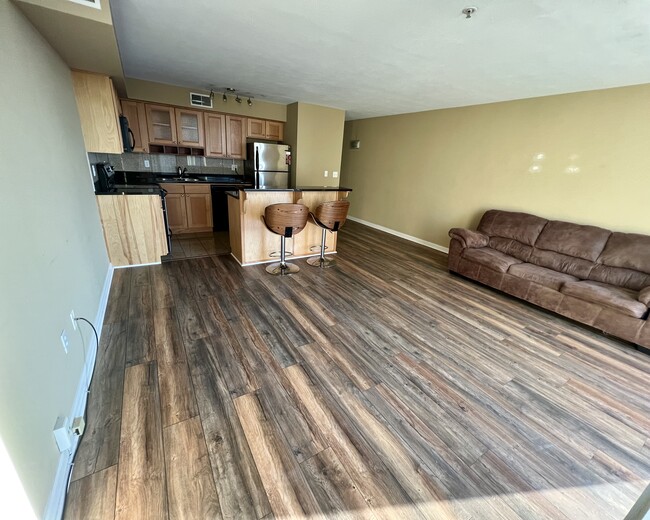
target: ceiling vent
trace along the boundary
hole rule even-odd
[[[68,0],[71,1],[71,2],[91,7],[98,9],[101,9],[100,0]]]
[[[190,92],[190,103],[192,106],[206,108],[212,108],[213,106],[212,99],[212,95],[208,94],[204,94],[194,93]]]

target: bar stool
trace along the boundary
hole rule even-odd
[[[350,203],[347,201],[331,201],[322,203],[317,207],[315,212],[310,214],[316,225],[322,228],[320,255],[317,257],[308,258],[307,263],[312,266],[324,268],[335,266],[336,262],[334,259],[328,259],[324,257],[326,246],[326,231],[337,232],[343,225],[346,219]]]
[[[262,217],[267,228],[272,232],[281,236],[281,241],[280,262],[273,263],[266,267],[266,271],[273,275],[279,275],[292,274],[299,271],[299,267],[295,265],[286,262],[286,238],[290,238],[302,231],[306,225],[309,214],[309,210],[306,205],[287,203],[279,203],[266,206],[264,216]]]

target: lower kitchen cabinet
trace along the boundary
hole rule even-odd
[[[162,184],[161,187],[167,191],[167,215],[170,228],[173,233],[208,232],[213,230],[212,206],[210,185],[185,185],[179,184]]]
[[[115,267],[122,266],[155,263],[160,263],[161,256],[168,255],[167,238],[160,195],[98,195],[96,198],[104,234],[105,241],[110,262]]]

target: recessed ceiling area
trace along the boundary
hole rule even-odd
[[[370,0],[284,0],[278,3],[261,0],[194,0],[181,3],[173,0],[112,0],[112,13],[125,76],[175,85],[207,89],[231,86],[271,102],[289,103],[297,101],[345,109],[347,120],[645,83],[650,83],[650,9],[644,0],[549,2],[545,0],[511,0],[378,2]],[[469,20],[462,12],[463,7],[478,7]]]

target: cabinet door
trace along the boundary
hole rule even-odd
[[[283,141],[283,133],[284,125],[282,122],[272,121],[267,121],[265,126],[266,130],[266,139],[272,140]]]
[[[203,112],[176,108],[175,113],[176,124],[177,130],[178,144],[185,146],[196,147],[203,148],[205,143],[204,139]]]
[[[246,132],[245,123],[246,119],[242,117],[228,115],[226,118],[227,156],[233,158],[242,159],[246,159],[246,137],[245,139]]]
[[[186,198],[184,193],[168,193],[166,197],[167,211],[167,215],[169,226],[172,232],[186,230],[188,226],[186,204]]]
[[[265,121],[261,119],[248,118],[247,131],[246,136],[252,138],[266,138],[266,128]]]
[[[149,138],[149,143],[173,145],[177,144],[177,139],[174,108],[172,107],[146,104],[147,125]]]
[[[135,144],[133,152],[147,153],[149,141],[148,136],[148,131],[146,121],[146,113],[144,103],[123,99],[121,101],[122,114],[127,118],[130,128],[133,133],[133,137]]]
[[[213,227],[212,216],[212,207],[210,187],[208,184],[203,186],[185,186],[185,190],[187,214],[187,228],[191,231],[211,231]]]
[[[226,116],[222,114],[205,112],[204,116],[206,140],[205,155],[209,157],[226,157]]]
[[[123,152],[123,147],[118,118],[119,114],[116,108],[116,99],[113,85],[111,80],[108,76],[92,73],[72,71],[73,87],[78,108],[85,146],[88,152],[103,153],[112,153],[119,154]]]

